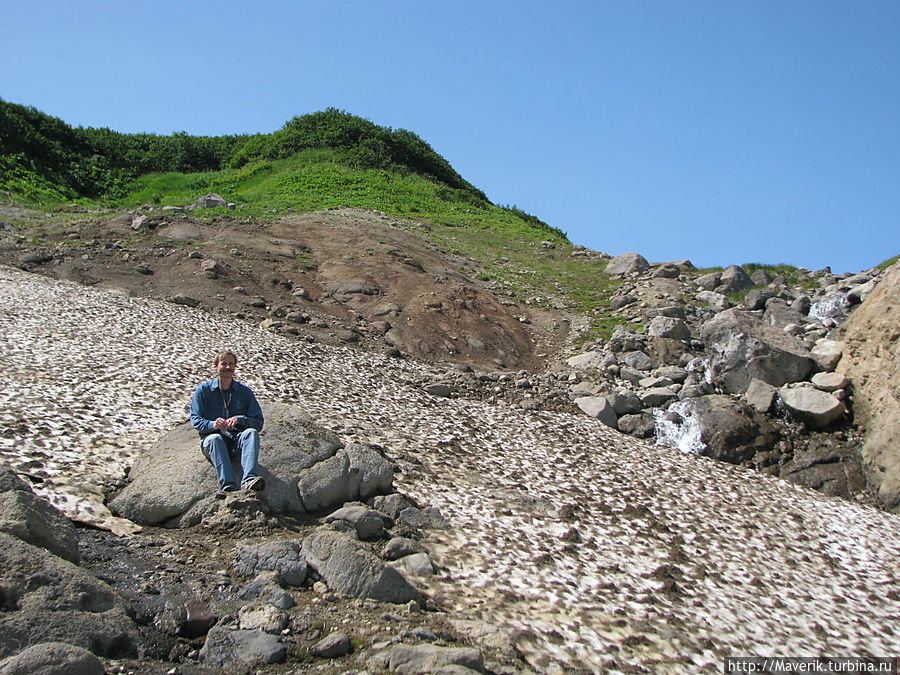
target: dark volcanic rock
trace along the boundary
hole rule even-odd
[[[0,658],[12,655],[30,646],[45,642],[61,641],[90,650],[99,655],[114,658],[135,657],[139,651],[138,633],[120,596],[110,587],[80,568],[41,549],[0,533],[0,633]]]
[[[756,378],[777,387],[805,379],[816,365],[803,343],[780,330],[764,323],[750,313],[735,309],[729,309],[718,314],[702,326],[701,334],[711,358],[711,365],[715,380],[725,391],[735,394],[744,394],[752,378]]]

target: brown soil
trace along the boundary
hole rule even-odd
[[[39,225],[43,239],[36,245],[7,225],[0,241],[0,262],[77,283],[124,290],[132,295],[166,299],[187,295],[205,309],[269,325],[274,330],[332,344],[347,344],[369,349],[392,350],[427,362],[465,364],[480,370],[539,370],[547,356],[564,344],[568,325],[561,315],[522,305],[510,298],[497,296],[474,279],[479,271],[475,262],[443,253],[421,236],[377,213],[355,209],[286,216],[267,224],[236,216],[208,225],[186,213],[149,212],[144,231],[133,230],[131,213],[45,215],[6,208],[0,216]],[[46,259],[34,261],[28,255],[42,252]],[[217,262],[213,272],[204,268]]]

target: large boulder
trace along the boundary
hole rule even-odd
[[[838,372],[846,374],[853,384],[854,394],[854,420],[866,429],[861,453],[865,467],[886,506],[896,512],[900,512],[900,296],[900,262],[887,269],[876,287],[842,327],[846,350],[837,367]]]
[[[217,672],[247,672],[251,669],[266,664],[282,663],[286,660],[287,646],[279,640],[279,636],[270,634],[260,630],[230,630],[224,627],[216,626],[210,630],[199,654],[203,664],[217,669]]]
[[[29,647],[47,642],[62,642],[89,650],[100,656],[112,658],[134,658],[139,653],[139,637],[137,627],[129,616],[127,607],[116,591],[84,570],[40,548],[0,532],[0,636],[0,659],[16,654]]]
[[[333,456],[301,471],[297,483],[297,494],[302,506],[307,512],[316,513],[333,509],[349,501],[366,500],[377,495],[389,493],[393,480],[393,467],[387,460],[371,448],[359,444],[351,443],[344,449],[340,450]]]
[[[12,657],[0,662],[0,675],[102,675],[106,672],[100,659],[89,650],[60,642],[49,642],[35,645],[26,649]]]
[[[129,483],[109,505],[116,514],[138,523],[148,525],[163,524],[181,515],[203,499],[211,500],[218,488],[215,472],[200,450],[198,434],[186,423],[165,434],[139,456],[129,474]],[[263,403],[266,422],[261,437],[260,474],[266,481],[265,495],[271,514],[296,514],[305,512],[296,487],[302,471],[334,456],[343,445],[336,435],[319,427],[298,407],[281,404]]]
[[[792,382],[803,381],[816,365],[804,344],[792,336],[761,321],[754,315],[738,309],[729,309],[718,314],[701,326],[701,335],[710,356],[710,364],[715,382],[728,393],[743,395],[753,377],[776,387]]]
[[[650,268],[649,262],[644,257],[637,253],[633,252],[627,252],[611,259],[607,264],[605,270],[608,275],[622,275],[637,272],[642,272]]]
[[[844,417],[848,412],[843,403],[830,393],[817,389],[812,386],[800,386],[796,387],[785,387],[779,390],[779,395],[785,408],[792,416],[808,425],[812,429],[824,429],[834,422]]]
[[[454,673],[483,673],[485,670],[482,653],[475,648],[444,647],[432,645],[421,645],[411,646],[399,644],[392,647],[389,665],[390,671],[401,674]]]
[[[722,461],[734,464],[740,464],[753,458],[756,453],[771,450],[777,439],[777,433],[770,423],[751,407],[728,396],[714,394],[686,400],[678,403],[674,409],[695,424],[703,449],[700,454]]]
[[[301,550],[308,564],[323,578],[330,589],[343,595],[360,598],[368,598],[398,604],[405,604],[412,600],[421,603],[422,598],[418,590],[408,582],[400,572],[385,563],[367,550],[354,538],[334,530],[320,529],[303,540]]]
[[[720,284],[726,288],[727,292],[738,292],[749,289],[755,284],[742,267],[733,264],[722,272],[720,278]]]
[[[36,495],[29,490],[9,490],[0,493],[0,530],[31,544],[47,549],[52,553],[76,564],[79,560],[78,538],[76,528],[69,519],[45,499]]]

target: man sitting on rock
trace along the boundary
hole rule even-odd
[[[215,367],[218,377],[197,385],[191,401],[191,424],[200,434],[202,451],[215,468],[220,487],[217,497],[222,498],[238,489],[231,463],[232,458],[239,458],[242,469],[242,489],[261,491],[265,486],[264,480],[258,475],[259,435],[264,421],[261,409],[252,390],[234,379],[237,357],[232,351],[222,351],[216,356]]]

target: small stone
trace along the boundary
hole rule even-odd
[[[352,650],[351,642],[348,636],[339,632],[335,632],[324,638],[311,646],[309,650],[311,655],[322,658],[338,658],[350,653]]]

